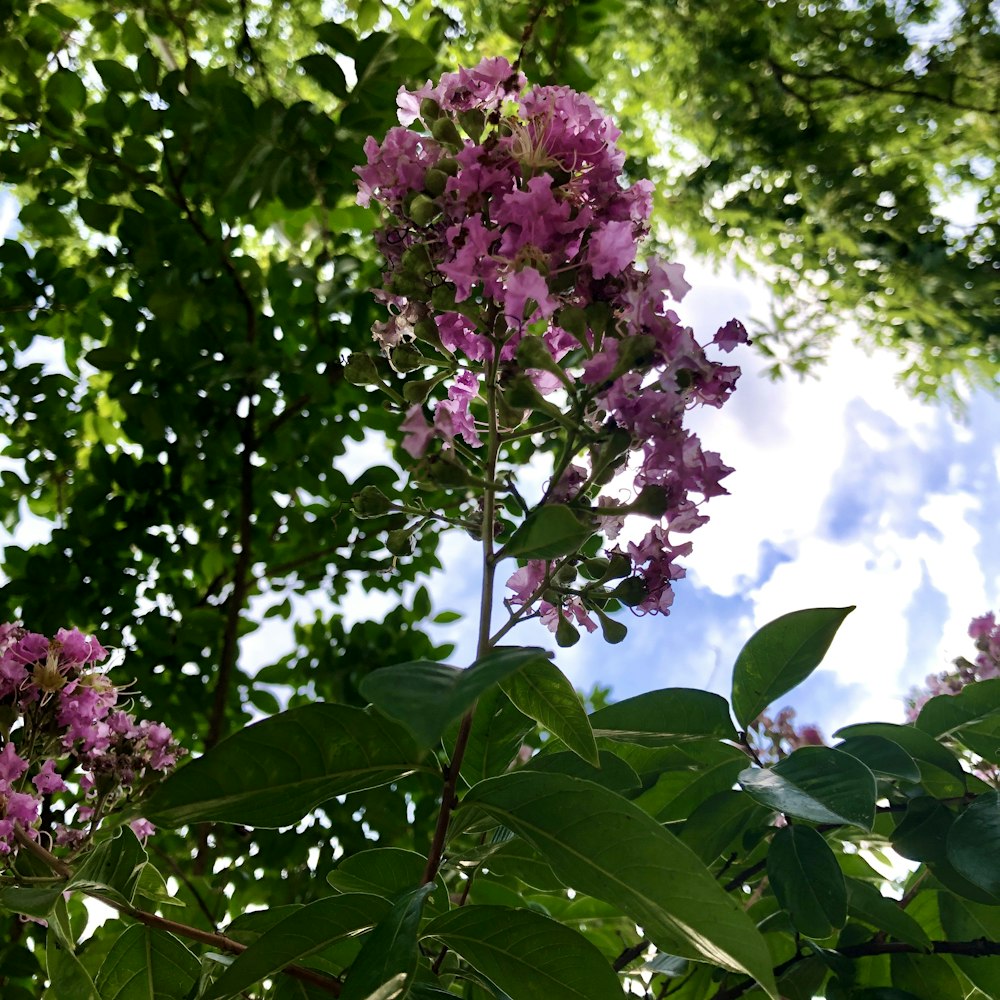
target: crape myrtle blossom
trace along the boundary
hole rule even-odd
[[[118,704],[123,693],[97,665],[107,658],[107,650],[94,638],[74,629],[59,629],[53,638],[27,631],[17,622],[0,624],[0,869],[10,862],[18,847],[18,833],[35,840],[41,837],[74,850],[86,845],[110,809],[174,766],[182,752],[166,725],[136,718]],[[152,833],[152,824],[138,819],[133,826],[140,837]]]
[[[907,722],[916,721],[922,707],[932,698],[941,695],[955,695],[968,685],[978,681],[1000,678],[1000,626],[994,612],[972,619],[968,628],[968,636],[974,640],[977,653],[973,661],[958,656],[953,662],[954,670],[928,675],[923,690],[913,689],[908,696],[906,712]]]
[[[628,559],[629,585],[616,594],[639,612],[667,613],[673,597],[671,583],[685,574],[677,560],[692,550],[687,535],[706,520],[698,505],[727,491],[720,483],[731,470],[682,425],[687,411],[697,405],[721,406],[732,392],[740,369],[712,361],[673,308],[690,289],[680,264],[651,260],[640,268],[636,256],[648,229],[653,189],[646,179],[627,183],[619,130],[588,96],[562,86],[527,87],[525,78],[503,58],[493,58],[398,95],[400,126],[365,144],[366,165],[357,167],[360,205],[379,204],[384,212],[375,239],[385,262],[383,287],[375,293],[390,314],[372,330],[397,372],[414,371],[422,381],[436,368],[432,389],[406,393],[403,448],[418,461],[435,450],[483,449],[491,419],[499,419],[501,436],[542,413],[551,416],[555,398],[566,415],[557,432],[578,426],[543,503],[568,505],[606,538],[604,554],[617,568]],[[553,570],[525,590],[523,573],[539,574],[531,562],[510,577],[511,605],[530,606],[554,632],[567,617],[592,631],[591,591]],[[644,537],[626,545],[615,541],[627,513],[640,513],[654,521]],[[742,324],[733,319],[715,334],[712,344],[725,353],[748,340]],[[631,499],[601,494],[602,487],[630,476]],[[398,362],[414,338],[422,344],[417,360],[405,366]],[[499,417],[491,418],[486,406],[487,389],[498,402]]]

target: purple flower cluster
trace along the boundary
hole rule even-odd
[[[17,848],[16,829],[35,840],[41,831],[44,799],[50,798],[45,832],[55,843],[78,849],[87,842],[103,818],[122,799],[160,773],[171,769],[182,752],[167,727],[157,722],[140,721],[117,705],[123,692],[97,667],[109,654],[97,640],[74,629],[59,629],[53,638],[27,631],[18,623],[0,624],[0,855],[11,855]],[[132,826],[141,837],[153,831],[150,823],[138,819]]]
[[[389,308],[388,320],[375,324],[374,337],[389,355],[417,339],[436,348],[453,377],[446,397],[433,403],[414,402],[405,415],[403,447],[418,459],[433,446],[479,448],[483,439],[481,394],[488,378],[500,394],[511,391],[507,415],[559,389],[567,390],[574,414],[589,431],[574,484],[560,468],[558,502],[603,509],[599,523],[610,542],[630,504],[596,494],[617,474],[630,473],[634,496],[658,497],[646,514],[655,524],[639,542],[608,549],[608,555],[627,555],[643,591],[633,606],[644,612],[667,612],[672,599],[671,581],[685,573],[675,560],[690,551],[690,543],[672,541],[706,521],[691,495],[706,499],[726,492],[720,481],[731,471],[683,425],[684,412],[696,405],[720,406],[732,391],[740,369],[711,361],[668,303],[680,301],[689,288],[681,265],[652,260],[642,269],[635,264],[639,244],[647,233],[653,194],[649,181],[623,182],[625,154],[616,144],[620,131],[586,95],[558,86],[532,87],[502,58],[493,58],[397,97],[402,125],[366,142],[367,165],[359,167],[359,204],[379,203],[386,211],[376,239],[387,266],[378,298]],[[557,608],[538,606],[551,628],[567,613],[590,629],[584,608],[568,596]],[[525,580],[543,580],[544,565],[529,565],[510,578],[515,602],[530,599]],[[712,344],[727,352],[748,338],[735,319],[716,333]],[[621,442],[610,463],[600,443]]]
[[[975,642],[977,654],[973,662],[961,656],[955,660],[953,670],[930,675],[926,678],[924,690],[913,689],[907,700],[906,717],[909,722],[915,721],[925,703],[937,695],[956,695],[969,683],[1000,677],[1000,627],[993,612],[971,620],[967,633]]]
[[[784,707],[773,716],[762,714],[748,727],[747,738],[759,761],[765,764],[775,763],[801,747],[825,745],[825,741],[819,729],[813,724],[795,725],[796,711],[790,707]]]

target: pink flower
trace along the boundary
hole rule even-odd
[[[28,763],[16,753],[14,745],[8,741],[0,752],[0,782],[8,786],[19,779],[29,767]]]
[[[428,422],[423,413],[422,407],[418,404],[411,407],[401,425],[404,435],[402,446],[413,458],[421,458],[425,453],[429,443],[435,433],[434,429]]]
[[[521,328],[525,322],[525,308],[528,301],[533,300],[537,305],[537,309],[526,319],[530,322],[538,316],[545,317],[551,316],[557,307],[557,301],[550,293],[544,278],[534,267],[526,267],[507,278],[504,311],[508,326],[515,330]]]
[[[595,278],[603,278],[609,275],[617,275],[635,261],[636,247],[632,221],[610,221],[591,236],[588,246],[588,260]]]
[[[54,792],[64,791],[68,788],[61,776],[55,772],[56,762],[52,759],[47,759],[39,771],[31,780],[39,793],[50,794]]]
[[[482,442],[478,435],[469,408],[470,402],[478,392],[478,380],[472,372],[466,370],[458,374],[455,381],[449,389],[447,399],[440,402],[435,409],[434,426],[449,444],[457,436],[461,436],[471,447],[480,447]]]
[[[749,337],[745,328],[739,320],[734,318],[721,327],[713,337],[712,343],[727,353],[732,351],[738,345],[749,343]]]
[[[155,833],[156,827],[149,821],[143,818],[138,818],[131,821],[129,825],[132,831],[143,843],[147,838]]]

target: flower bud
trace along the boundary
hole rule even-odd
[[[648,589],[644,581],[638,577],[629,577],[624,580],[611,592],[610,596],[629,606],[638,606],[648,595]]]
[[[626,638],[628,630],[624,624],[611,618],[597,607],[593,608],[598,617],[604,639],[610,644],[616,644],[621,642]]]
[[[422,226],[428,224],[439,215],[440,209],[435,200],[423,194],[418,194],[412,200],[408,209],[411,219],[418,225]]]
[[[568,564],[560,567],[554,576],[554,582],[565,585],[570,585],[575,582],[577,575],[577,570],[574,565]]]
[[[370,518],[382,516],[392,510],[392,504],[377,486],[367,486],[352,497],[352,507],[356,515],[360,518]]]
[[[410,555],[414,548],[414,540],[412,531],[408,528],[402,528],[388,532],[386,543],[386,547],[393,556],[399,557]]]
[[[420,116],[425,123],[436,121],[441,116],[442,112],[438,103],[431,98],[423,98],[420,103],[419,108]]]
[[[458,113],[458,120],[463,129],[472,141],[478,144],[482,135],[485,126],[486,120],[485,114],[479,109],[474,109],[469,110]]]
[[[634,502],[628,505],[628,512],[636,513],[657,519],[662,518],[669,506],[667,492],[663,487],[655,485],[648,485],[643,488]]]
[[[397,372],[403,374],[416,370],[424,366],[424,361],[420,353],[407,345],[403,344],[392,349],[389,358],[390,365]]]
[[[557,645],[563,648],[570,647],[579,641],[580,635],[578,630],[565,616],[560,613],[555,636]]]
[[[453,147],[457,150],[463,146],[462,138],[457,128],[452,120],[446,117],[442,117],[437,119],[431,124],[430,129],[432,135],[438,142]]]
[[[427,399],[437,380],[433,378],[425,380],[414,380],[406,382],[402,388],[402,394],[407,403],[422,405]]]
[[[344,375],[347,381],[358,386],[379,384],[380,380],[374,360],[367,354],[356,352],[351,354],[344,368]]]
[[[437,197],[444,193],[448,179],[448,175],[435,167],[431,167],[426,172],[424,178],[424,188],[432,197]]]

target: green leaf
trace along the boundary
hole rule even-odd
[[[949,940],[958,941],[970,941],[980,939],[991,941],[1000,941],[1000,907],[975,903],[943,892],[937,895],[943,929]],[[978,957],[953,955],[952,959],[968,979],[988,997],[1000,996],[1000,957]]]
[[[771,814],[742,791],[728,790],[716,794],[703,802],[691,812],[679,833],[680,839],[690,847],[705,864],[710,864],[719,858],[744,830],[758,824],[765,825]]]
[[[10,886],[0,889],[0,907],[12,912],[23,914],[41,919],[47,918],[65,890],[65,885],[61,883],[54,887]]]
[[[335,22],[324,22],[313,27],[314,32],[322,43],[335,51],[352,57],[358,45],[357,36],[342,24]]]
[[[875,736],[882,737],[898,744],[915,760],[926,762],[960,781],[957,794],[964,792],[964,772],[957,758],[931,736],[912,726],[887,723],[862,723],[844,727],[833,734],[842,740],[863,736]]]
[[[586,711],[572,684],[553,662],[543,657],[537,656],[527,662],[516,672],[501,682],[501,687],[515,707],[563,742],[567,748],[592,765],[598,766],[597,746]]]
[[[592,524],[582,522],[575,512],[564,504],[546,504],[532,512],[518,528],[503,549],[503,556],[513,556],[523,559],[552,559],[577,552],[596,530]]]
[[[232,963],[204,994],[204,1000],[214,1000],[239,994],[264,978],[336,942],[369,930],[385,917],[390,906],[381,896],[359,893],[350,893],[317,900],[300,908],[265,932],[240,955]]]
[[[432,883],[403,894],[393,906],[390,912],[375,928],[368,937],[358,956],[348,971],[344,987],[340,995],[342,1000],[389,1000],[405,996],[418,962],[417,934],[424,902],[434,887]]]
[[[711,737],[735,740],[737,736],[730,717],[728,702],[719,695],[701,690],[685,688],[668,688],[645,693],[611,705],[592,713],[590,720],[595,735],[645,746],[655,746]]]
[[[806,937],[821,939],[844,927],[847,917],[847,892],[845,882],[835,855],[823,837],[810,827],[796,825],[781,829],[773,836],[767,858],[767,875],[779,904],[788,912],[796,929]]]
[[[739,782],[746,792],[757,801],[794,817],[819,823],[848,823],[871,831],[874,820],[877,789],[873,774],[863,763],[848,754],[827,747],[809,746],[801,748],[769,769],[750,768],[739,774]]]
[[[475,703],[479,697],[508,676],[535,660],[546,660],[549,654],[537,647],[499,647],[464,670],[431,661],[417,661],[381,668],[364,677],[359,687],[363,696],[369,699],[382,714],[399,722],[409,730],[421,750],[429,749],[438,743],[449,724],[463,716]]]
[[[658,777],[653,787],[648,789],[636,800],[636,804],[662,823],[685,821],[700,804],[715,794],[731,789],[739,774],[744,770],[747,758],[740,749],[719,744],[720,750],[731,755],[692,769],[678,769],[666,771]]]
[[[534,724],[514,707],[500,688],[496,687],[482,695],[476,705],[472,727],[461,769],[463,779],[471,786],[486,777],[491,777],[506,771],[523,744],[525,736],[534,729]]]
[[[956,974],[943,956],[937,955],[892,954],[890,966],[893,985],[923,1000],[940,1000],[963,997],[965,992]]]
[[[754,721],[767,706],[807,678],[822,660],[841,624],[855,606],[844,608],[823,608],[803,610],[784,615],[767,624],[751,637],[741,651],[734,666],[732,692],[733,709],[738,721],[744,728]]]
[[[574,888],[613,905],[644,928],[646,935],[663,950],[693,959],[712,962],[755,977],[772,997],[777,998],[769,954],[763,939],[743,910],[726,894],[694,853],[638,807],[594,783],[562,775],[515,772],[480,783],[468,793],[461,807],[481,809],[526,840],[548,862],[559,879]]]
[[[930,940],[927,934],[917,921],[898,905],[897,901],[885,897],[872,885],[853,879],[846,879],[848,909],[849,915],[868,924],[900,941],[921,949],[930,947]]]
[[[164,1000],[186,996],[200,975],[200,962],[175,936],[136,923],[125,930],[113,945],[100,968],[96,981],[101,1000]]]
[[[96,59],[93,63],[94,68],[107,88],[112,91],[130,92],[136,89],[136,81],[133,72],[120,63],[107,59]]]
[[[46,83],[46,94],[49,100],[58,104],[69,111],[80,111],[86,103],[86,88],[79,76],[70,70],[59,69],[51,75]]]
[[[118,219],[121,211],[119,206],[109,204],[89,199],[79,198],[77,207],[81,220],[90,228],[100,232],[109,233]],[[97,352],[93,351],[87,355],[92,354]]]
[[[295,823],[310,810],[340,794],[384,785],[416,770],[417,750],[404,730],[380,716],[346,705],[314,703],[265,719],[230,736],[200,758],[180,768],[155,790],[142,809],[146,817],[159,826],[170,827],[201,821],[227,822],[264,827],[276,827]]]
[[[530,771],[565,774],[592,781],[620,794],[638,791],[641,787],[640,779],[633,768],[618,756],[609,750],[601,749],[598,754],[599,767],[594,767],[575,753],[568,752],[549,752],[537,754],[528,761],[524,769]]]
[[[511,996],[521,1000],[622,1000],[622,988],[617,975],[598,949],[577,932],[552,919],[530,910],[488,905],[475,905],[453,910],[424,927],[423,936],[439,940]]]
[[[948,834],[946,851],[948,860],[959,873],[975,885],[1000,899],[1000,791],[991,791],[981,795],[966,808],[953,823]]]
[[[97,988],[78,957],[51,933],[46,935],[46,946],[45,950],[49,985],[41,1000],[99,1000]],[[117,1000],[117,998],[105,998],[102,993],[100,1000]]]
[[[334,58],[325,54],[311,54],[300,59],[298,63],[306,73],[324,89],[341,99],[346,98],[348,93],[347,82],[343,71]]]
[[[834,747],[859,759],[878,777],[915,782],[920,780],[920,771],[912,756],[897,743],[884,737],[871,735],[851,737]]]
[[[923,706],[915,724],[917,728],[939,739],[946,737],[956,740],[991,762],[1000,762],[1000,677],[967,685],[954,695],[940,695],[931,699]]]
[[[402,892],[421,883],[427,860],[425,856],[413,851],[392,847],[381,847],[361,851],[344,857],[335,869],[327,874],[326,880],[329,885],[341,892],[366,893],[375,894],[387,900],[393,900]],[[439,874],[437,884],[440,891],[433,892],[425,905],[430,912],[447,910],[450,905],[446,886],[443,879]]]
[[[95,892],[112,897],[126,904],[131,904],[143,869],[148,861],[148,856],[135,834],[126,826],[122,826],[111,839],[102,842],[85,856],[75,872],[70,882],[72,888],[87,892]]]

